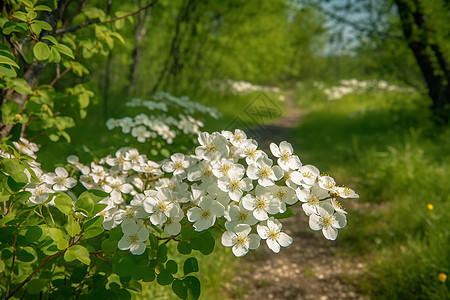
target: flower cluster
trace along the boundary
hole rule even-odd
[[[177,153],[161,163],[153,162],[133,148],[121,148],[114,155],[101,158],[98,163],[81,164],[76,156],[68,156],[68,163],[80,173],[79,181],[85,188],[102,190],[110,195],[99,202],[107,205],[100,213],[103,217],[103,227],[107,230],[120,226],[124,235],[117,246],[138,255],[144,253],[151,226],[159,226],[167,237],[179,235],[183,226],[192,226],[199,233],[214,226],[223,229],[222,244],[232,248],[232,252],[239,257],[245,255],[249,250],[258,248],[261,240],[265,240],[268,247],[276,253],[292,243],[292,238],[282,231],[282,225],[278,219],[296,203],[301,202],[312,230],[321,230],[326,238],[332,240],[336,239],[339,229],[346,225],[346,213],[338,202],[338,198],[358,198],[357,194],[349,188],[337,186],[332,176],[320,175],[319,169],[311,165],[303,165],[290,144],[284,141],[278,145],[271,143],[270,148],[276,163],[263,151],[259,149],[256,141],[248,138],[242,130],[198,134],[198,145],[193,156]],[[66,169],[59,167],[52,173],[43,173],[37,164],[33,169],[39,183],[30,183],[24,188],[32,194],[30,203],[52,205],[52,194],[58,191],[67,191],[78,183],[70,177]],[[23,140],[21,144],[29,146],[17,149],[26,153],[36,146]],[[216,222],[219,218],[225,218],[225,223]]]
[[[413,88],[407,87],[403,87],[389,84],[387,81],[382,80],[378,81],[374,80],[366,80],[348,79],[346,80],[341,80],[339,86],[335,86],[325,89],[322,83],[315,82],[315,86],[320,89],[323,89],[323,92],[327,95],[328,100],[338,100],[349,94],[355,93],[360,94],[367,91],[372,90],[379,90],[383,91],[394,92],[411,93],[415,91]]]
[[[189,100],[189,97],[185,96],[178,98],[163,92],[158,92],[153,97],[154,100],[143,100],[138,98],[134,98],[125,105],[129,107],[144,107],[158,114],[150,115],[142,113],[132,118],[126,117],[119,119],[112,118],[107,120],[106,124],[109,131],[119,127],[124,134],[130,134],[137,139],[138,143],[143,143],[150,139],[162,138],[167,144],[172,144],[175,137],[181,132],[187,135],[198,135],[201,131],[200,129],[204,126],[203,122],[191,116],[198,113],[206,115],[217,119],[220,115],[216,109],[204,105],[200,103]],[[168,112],[179,112],[176,117],[165,114]]]
[[[221,79],[215,79],[217,80],[212,80],[207,83],[208,86],[211,90],[223,92],[228,92],[235,95],[240,94],[246,94],[254,92],[261,92],[259,91],[279,93],[282,91],[279,88],[275,87],[256,85],[252,84],[252,83],[240,80],[225,79],[219,80]]]

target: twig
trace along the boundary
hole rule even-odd
[[[56,76],[49,85],[52,86],[61,78],[68,72],[72,69],[71,65],[70,67],[66,68],[63,72]]]
[[[61,35],[70,32],[74,32],[82,28],[89,26],[93,24],[101,23],[100,19],[96,18],[98,19],[95,19],[89,20],[83,23],[73,27],[69,28],[62,28],[58,30],[55,31],[55,36]],[[141,11],[149,8],[155,4],[158,0],[153,0],[153,1],[146,5],[133,12],[120,16],[107,20],[103,21],[103,23],[109,23],[132,16],[139,13]]]
[[[104,22],[108,23],[116,21],[120,19],[126,18],[130,16],[132,16],[139,13],[141,11],[149,8],[155,4],[158,0],[153,0],[152,2],[142,7],[135,11],[128,14],[126,14],[122,16],[117,17],[106,21]]]
[[[99,254],[95,254],[95,256],[106,263],[110,266],[112,266],[112,265],[109,261],[104,258],[103,259],[100,255],[99,257]]]
[[[83,2],[77,9],[68,19],[64,21],[62,28],[67,28],[67,27],[70,23],[75,17],[75,16],[79,14],[84,7],[85,7],[89,0],[84,0]]]
[[[6,300],[10,299],[16,292],[32,279],[37,272],[44,267],[46,263],[52,259],[57,256],[63,255],[67,249],[52,255],[45,258],[39,266],[23,281],[4,299]]]

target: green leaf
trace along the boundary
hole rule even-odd
[[[15,202],[23,203],[27,201],[32,195],[32,193],[28,191],[23,191],[14,195],[12,201]]]
[[[24,12],[20,11],[15,11],[17,12],[14,12],[12,16],[17,19],[24,22],[27,22],[27,16]]]
[[[45,21],[39,20],[35,20],[34,22],[38,24],[43,30],[51,31],[53,29],[50,24]]]
[[[74,269],[73,270],[71,273],[70,280],[74,283],[80,283],[86,276],[88,274],[86,266],[82,266]]]
[[[172,284],[172,289],[175,294],[181,299],[187,299],[188,293],[188,287],[185,285],[183,280],[175,279]]]
[[[190,243],[192,249],[199,250],[202,254],[207,255],[208,255],[213,252],[215,244],[215,241],[211,234],[210,234],[207,230],[198,236],[193,238]]]
[[[90,259],[89,252],[86,248],[80,245],[73,245],[73,246],[69,248],[66,252],[67,253],[68,252],[72,255],[76,257],[78,260],[87,265],[89,265],[91,261]]]
[[[157,276],[157,282],[161,285],[167,285],[171,284],[174,279],[172,274],[167,270],[163,268]]]
[[[66,249],[67,248],[69,244],[67,240],[64,237],[63,233],[60,229],[54,228],[49,228],[48,231],[50,236],[57,244],[57,248],[60,250]]]
[[[27,7],[32,8],[34,7],[34,5],[31,1],[27,0],[21,0],[19,1]]]
[[[62,192],[59,192],[55,194],[55,198],[54,201],[56,208],[62,212],[63,214],[68,215],[74,211],[73,208],[73,201],[66,193]]]
[[[1,108],[2,116],[2,122],[5,124],[14,124],[15,116],[15,115],[20,113],[20,108],[19,104],[13,101],[7,101],[2,104]]]
[[[87,221],[84,225],[84,238],[91,238],[96,236],[100,234],[104,231],[104,229],[102,225],[104,218],[103,216],[98,216],[96,217],[91,219]],[[114,249],[117,248],[117,243],[115,243]],[[100,205],[102,204],[98,204],[96,205]]]
[[[33,278],[33,280],[32,278],[26,286],[27,292],[27,293],[32,294],[37,294],[41,292],[46,285],[47,283],[47,281],[43,279],[37,278]]]
[[[37,17],[37,13],[34,11],[32,10],[28,12],[27,17],[31,22],[33,20]]]
[[[90,198],[86,197],[81,198],[81,195],[80,198],[76,201],[75,202],[75,210],[78,211],[82,212],[89,216],[90,216],[93,210],[95,205],[94,201]]]
[[[23,262],[25,262],[29,263],[34,261],[37,259],[37,255],[35,250],[31,247],[22,247],[17,253],[17,259]]]
[[[33,33],[37,36],[39,36],[42,30],[42,27],[37,23],[35,22],[31,24],[30,27]]]
[[[0,63],[3,64],[14,66],[14,67],[19,68],[18,64],[13,60],[10,58],[3,55],[0,55]]]
[[[194,299],[198,299],[200,297],[201,291],[200,281],[196,277],[192,276],[187,276],[183,281],[186,286],[188,287],[188,291],[190,298]]]
[[[40,61],[42,61],[48,59],[50,55],[50,50],[47,44],[46,44],[42,42],[37,42],[34,47],[33,49],[33,53],[36,59],[37,59]]]
[[[113,272],[122,277],[126,277],[131,276],[133,272],[138,266],[138,262],[133,255],[129,255],[129,256],[122,257],[119,261],[114,264],[113,265]]]
[[[71,49],[67,46],[63,44],[56,44],[54,47],[62,54],[63,54],[73,59],[75,59],[75,58]]]
[[[25,175],[25,171],[26,167],[21,163],[21,161],[16,158],[11,158],[13,159],[4,160],[2,163],[3,168],[7,174],[8,172],[12,178],[13,177],[14,181],[18,183],[27,183],[29,178]]]
[[[12,78],[17,76],[17,73],[13,67],[8,65],[0,65],[0,77],[3,76],[11,77]]]
[[[132,275],[134,280],[141,280],[145,282],[151,282],[155,280],[156,276],[154,269],[149,266],[145,265],[139,265],[134,271]]]
[[[11,80],[11,87],[19,93],[22,94],[31,94],[33,93],[29,85],[24,79],[20,78],[15,78]]]
[[[181,233],[181,237],[186,240],[191,240],[194,236],[198,235],[198,234],[192,226],[187,226],[183,228],[182,227]]]
[[[197,259],[193,257],[189,257],[191,258],[186,259],[183,265],[183,271],[185,275],[188,275],[190,273],[194,273],[199,271],[199,268]]]
[[[53,10],[49,7],[45,5],[38,5],[34,7],[34,10],[37,11],[49,11],[49,12]]]
[[[61,57],[59,53],[55,48],[55,46],[54,46],[50,48],[52,49],[51,50],[50,54],[49,59],[50,62],[59,63],[61,61]]]
[[[79,196],[79,199],[84,198],[88,198],[92,199],[95,204],[99,202],[101,200],[109,196],[109,195],[110,194],[100,190],[91,189],[84,192]]]
[[[11,176],[7,178],[7,183],[9,187],[13,192],[17,192],[23,188],[27,183],[25,182],[18,183],[14,180],[12,176]]]
[[[296,216],[295,215],[294,211],[290,208],[292,207],[287,207],[286,211],[283,213],[278,213],[273,216],[276,219],[283,219],[288,218]]]
[[[185,241],[180,241],[177,246],[177,249],[179,253],[187,255],[191,253],[192,251],[192,249],[189,243]]]
[[[45,36],[41,38],[44,39],[48,40],[54,44],[55,45],[59,44],[57,40],[53,36],[49,35]]]
[[[76,236],[77,235],[81,232],[81,228],[78,222],[74,219],[72,215],[69,215],[68,218],[68,222],[66,226],[67,233],[72,237]]]
[[[6,22],[3,26],[3,34],[8,35],[9,35],[13,32],[27,32],[28,30],[27,24],[26,23],[10,22]]]
[[[109,252],[113,252],[117,249],[118,245],[118,241],[116,240],[106,239],[102,242],[101,246],[104,251]]]
[[[158,262],[163,263],[167,260],[167,255],[168,249],[166,244],[161,244],[158,248],[157,254],[157,258]]]
[[[166,268],[169,272],[173,274],[177,273],[178,269],[178,267],[177,263],[173,260],[168,260],[166,264]]]
[[[25,238],[29,243],[33,243],[37,241],[41,238],[43,232],[41,227],[35,225],[35,226],[28,227],[26,232],[25,234]]]

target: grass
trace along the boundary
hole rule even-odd
[[[450,128],[435,128],[428,120],[426,101],[421,95],[372,92],[359,95],[349,95],[337,101],[328,101],[316,89],[306,93],[299,89],[297,98],[300,106],[308,112],[293,135],[295,147],[305,163],[312,163],[321,170],[335,177],[338,182],[346,182],[361,195],[360,201],[368,205],[354,205],[346,200],[351,207],[348,218],[349,224],[340,236],[341,245],[346,245],[346,251],[367,260],[367,272],[354,279],[361,290],[376,299],[445,299],[450,297],[450,283],[437,280],[440,273],[450,274],[450,198]],[[433,209],[429,211],[429,204],[433,204]]]

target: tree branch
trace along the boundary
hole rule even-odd
[[[149,8],[153,6],[158,0],[153,0],[153,1],[146,5],[133,12],[101,22],[100,19],[95,19],[89,20],[83,23],[73,27],[69,28],[62,28],[58,30],[54,31],[56,36],[64,34],[70,32],[74,32],[82,28],[89,26],[93,24],[102,23],[111,23],[116,21],[122,19],[138,14],[141,11]]]

